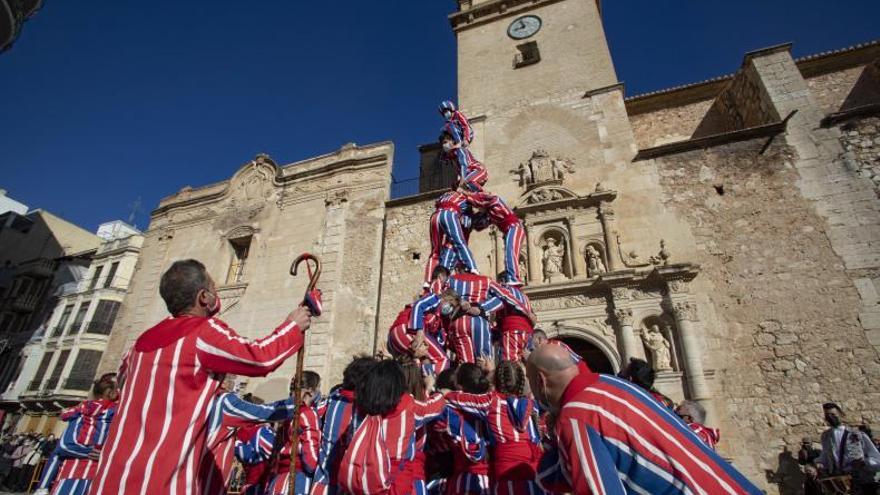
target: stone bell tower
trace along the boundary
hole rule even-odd
[[[450,19],[457,36],[458,48],[459,101],[464,108],[478,111],[493,108],[503,108],[523,99],[534,100],[568,90],[587,91],[611,85],[617,82],[601,20],[598,0],[541,0],[537,1],[501,0],[459,0],[459,11],[451,15]]]

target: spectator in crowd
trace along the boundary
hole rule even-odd
[[[637,358],[630,358],[628,365],[618,375],[619,377],[627,380],[647,391],[658,401],[667,407],[672,409],[676,406],[671,399],[655,389],[653,385],[655,378],[655,371],[647,361]]]
[[[880,467],[880,453],[869,437],[857,428],[843,424],[844,414],[839,404],[830,402],[823,405],[824,419],[830,427],[821,434],[821,441],[822,451],[817,461],[817,466],[821,475],[826,476],[852,475],[853,494],[877,494],[878,484],[875,480]]]
[[[818,472],[815,463],[821,454],[821,450],[815,448],[812,439],[808,437],[804,437],[801,443],[801,447],[798,453],[798,462],[802,467],[805,476],[803,488],[805,495],[822,495],[822,491],[818,479]]]

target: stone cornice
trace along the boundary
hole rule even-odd
[[[664,290],[669,281],[680,280],[688,282],[694,279],[700,273],[700,266],[692,263],[679,263],[655,267],[651,270],[641,271],[633,269],[619,270],[612,272],[605,273],[595,278],[570,281],[564,283],[528,286],[524,288],[524,292],[532,299],[542,299],[574,295],[586,295],[592,297],[600,297],[608,295],[612,289],[621,287],[626,288],[642,289],[648,286],[657,290]]]
[[[481,25],[502,18],[516,15],[540,6],[549,5],[563,0],[494,0],[463,9],[448,16],[449,21],[454,31],[458,31]],[[599,1],[597,0],[597,6],[599,6]]]
[[[772,137],[785,131],[788,122],[784,120],[779,122],[697,138],[674,142],[640,150],[634,158],[633,162],[657,158],[689,151],[714,147],[730,143],[765,137]]]
[[[526,215],[532,213],[549,210],[579,207],[584,208],[595,207],[604,202],[612,202],[617,196],[617,192],[610,190],[593,192],[593,193],[575,198],[568,198],[559,200],[523,205],[514,208],[515,212],[520,215]]]
[[[278,167],[269,158],[265,161],[274,168],[274,177],[272,181],[276,187],[282,187],[299,182],[329,177],[341,171],[358,171],[386,166],[391,167],[393,152],[393,145],[390,141],[360,147],[353,144],[346,145],[335,152]],[[241,167],[230,179],[197,188],[185,188],[176,194],[162,199],[157,208],[150,214],[154,218],[173,210],[195,205],[203,205],[218,201],[230,194],[230,187],[235,178],[247,169],[255,166],[254,161],[250,161]]]

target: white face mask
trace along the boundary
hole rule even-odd
[[[448,142],[444,142],[442,145],[442,147],[444,151],[449,151],[451,148],[452,150],[452,144]]]
[[[445,110],[443,113],[443,116],[448,120],[450,120],[453,116],[453,112],[449,110]]]
[[[445,317],[449,317],[450,316],[455,312],[455,308],[454,305],[448,303],[444,303],[441,307],[441,315]]]

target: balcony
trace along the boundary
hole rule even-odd
[[[17,275],[29,275],[38,278],[48,278],[53,276],[55,269],[55,263],[53,260],[45,259],[36,259],[20,264],[17,268]]]
[[[12,308],[14,311],[25,312],[33,312],[36,308],[39,302],[39,298],[37,295],[29,294],[24,294],[15,297],[12,302]]]
[[[83,377],[69,377],[64,383],[63,388],[69,390],[79,390],[86,391],[90,390],[93,385],[93,380]]]
[[[86,333],[104,335],[109,335],[112,329],[112,323],[110,323],[99,321],[90,321],[85,325]]]

